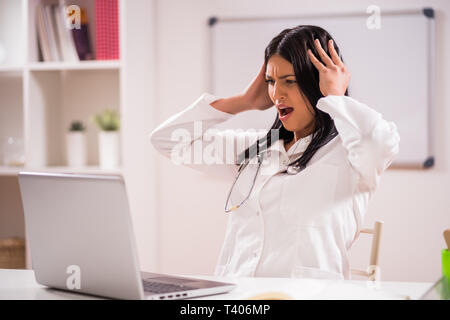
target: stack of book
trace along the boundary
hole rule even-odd
[[[91,45],[89,33],[89,25],[86,10],[75,5],[67,6],[65,0],[59,0],[59,4],[45,4],[41,3],[37,6],[36,17],[39,57],[39,61],[59,61],[74,62],[82,60],[116,60],[120,59],[119,45],[119,9],[118,0],[95,0],[95,14],[96,24],[95,34],[96,58],[94,55]]]
[[[90,60],[94,58],[90,43],[88,26],[85,9],[75,10],[70,10],[63,0],[60,0],[59,4],[40,4],[37,6],[36,17],[39,53],[40,61],[59,61],[74,62],[82,60]]]

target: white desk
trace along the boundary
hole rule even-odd
[[[304,279],[272,278],[223,278],[208,276],[195,276],[198,278],[236,283],[238,286],[230,293],[198,298],[199,299],[220,299],[231,300],[246,299],[264,292],[282,292],[296,299],[418,299],[433,283],[417,282],[380,282],[378,290],[369,286],[366,281],[359,280],[339,281]],[[33,270],[10,270],[0,269],[0,300],[13,299],[19,299],[23,300],[34,299],[97,299],[89,296],[49,289],[36,283]]]

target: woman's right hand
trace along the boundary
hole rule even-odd
[[[266,67],[264,62],[258,74],[252,81],[245,90],[243,94],[243,98],[248,109],[255,110],[264,110],[269,108],[274,105],[268,93],[267,84],[265,80],[265,75]]]

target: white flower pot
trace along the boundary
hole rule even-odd
[[[120,161],[120,136],[119,131],[100,131],[99,134],[99,157],[100,167],[106,169],[110,169],[119,167]]]
[[[67,135],[66,145],[67,157],[67,162],[68,166],[73,166],[77,167],[82,166],[87,166],[87,157],[86,138],[86,134],[83,132],[69,132]]]

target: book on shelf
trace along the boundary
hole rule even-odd
[[[95,34],[96,56],[95,58],[91,44],[88,16],[85,8],[78,8],[79,10],[69,10],[70,7],[66,4],[66,0],[60,0],[55,4],[39,3],[36,12],[37,47],[39,56],[39,61],[55,61],[76,62],[82,60],[116,60],[120,59],[119,32],[119,9],[118,0],[95,0],[95,13],[96,25]],[[78,19],[79,23],[79,29],[73,22]]]
[[[45,27],[48,32],[47,34],[48,36],[49,45],[51,52],[52,60],[57,61],[61,61],[60,51],[59,44],[59,38],[57,37],[55,25],[54,24],[53,11],[50,5],[45,5],[47,6],[40,7],[44,9],[43,15],[44,17]]]
[[[86,9],[80,9],[80,26],[79,30],[72,22],[77,18],[74,15],[78,12],[69,12],[68,7],[64,0],[60,0],[59,4],[44,4],[40,3],[37,7],[36,16],[36,21],[39,57],[40,61],[53,61],[76,62],[82,60],[91,60],[94,58],[90,41],[88,20],[87,19]]]
[[[53,6],[53,12],[58,32],[60,47],[61,45],[61,51],[62,61],[73,62],[80,61],[75,47],[73,41],[71,31],[66,25],[67,14],[66,11],[66,7],[63,3],[61,4]]]
[[[89,32],[89,28],[87,16],[85,9],[81,8],[81,13],[80,29],[75,29],[77,28],[72,29],[72,35],[75,45],[78,56],[80,60],[92,60],[94,59],[90,41]]]
[[[45,61],[53,61],[53,58],[51,54],[49,42],[49,37],[47,33],[48,31],[45,24],[45,17],[43,8],[42,4],[37,5],[36,14],[36,18],[38,41],[38,46],[40,50],[40,55],[43,59]]]
[[[119,13],[118,0],[96,0],[96,52],[97,60],[117,60],[120,58],[119,45]]]

